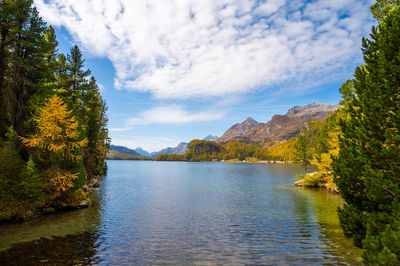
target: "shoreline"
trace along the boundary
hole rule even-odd
[[[92,202],[90,198],[92,193],[98,189],[100,185],[100,181],[101,177],[97,177],[92,179],[89,183],[84,186],[84,190],[86,190],[86,197],[79,202],[79,204],[68,206],[60,207],[62,206],[51,206],[44,208],[38,208],[30,210],[29,209],[30,215],[25,217],[19,216],[14,216],[9,219],[0,219],[0,226],[5,225],[22,223],[28,221],[33,220],[44,217],[59,213],[77,210],[91,207]]]

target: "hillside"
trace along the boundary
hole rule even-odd
[[[216,142],[223,142],[232,141],[242,143],[255,143],[262,144],[273,141],[277,141],[288,140],[293,137],[298,135],[302,126],[307,122],[313,120],[322,120],[326,118],[329,113],[334,111],[339,107],[336,105],[330,105],[314,103],[302,107],[296,106],[292,108],[284,115],[274,115],[271,120],[265,123],[259,123],[252,118],[247,118],[244,122],[234,125],[225,132]]]

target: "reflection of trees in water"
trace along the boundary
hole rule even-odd
[[[0,265],[82,265],[95,264],[101,262],[96,253],[101,244],[99,240],[100,234],[98,231],[101,221],[101,190],[93,194],[91,198],[93,203],[90,208],[65,212],[44,217],[21,224],[14,225],[10,225],[10,232],[7,236],[11,238],[11,233],[15,233],[15,237],[9,240],[11,248],[4,250],[0,252]],[[19,239],[25,239],[25,242],[15,242]],[[47,237],[35,238],[39,235],[44,235]],[[28,234],[28,239],[23,235]]]
[[[86,232],[76,235],[69,235],[65,237],[55,237],[52,239],[42,238],[39,240],[29,242],[25,242],[14,245],[12,248],[2,252],[0,252],[0,265],[37,265],[41,264],[50,265],[74,265],[81,264],[85,265],[99,263],[100,261],[96,255],[96,251],[100,244],[98,242],[99,234],[95,232]]]
[[[327,254],[332,255],[338,258],[338,262],[348,262],[352,264],[361,264],[361,250],[355,247],[350,239],[346,239],[340,226],[337,213],[337,208],[344,202],[339,195],[338,195],[323,189],[308,189],[300,188],[293,191],[296,209],[300,219],[304,219],[304,215],[310,215],[306,210],[312,207],[317,223],[321,226],[322,232],[322,241],[332,250]],[[304,206],[304,204],[308,205],[308,208]]]

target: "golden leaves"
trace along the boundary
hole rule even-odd
[[[38,132],[35,137],[27,138],[20,137],[25,145],[28,147],[34,147],[49,151],[60,155],[69,160],[77,160],[81,157],[73,154],[74,151],[87,145],[87,139],[77,140],[80,135],[78,122],[72,114],[72,111],[68,110],[66,105],[60,97],[55,95],[48,100],[44,107],[40,108],[40,112],[39,116],[34,118],[34,119],[37,124]]]
[[[73,174],[68,172],[59,172],[56,177],[52,179],[52,182],[56,187],[58,191],[65,191],[73,186],[73,180],[77,178],[78,178],[78,173]]]
[[[34,118],[38,130],[35,136],[29,138],[19,137],[27,147],[36,148],[51,153],[57,156],[50,156],[48,159],[52,161],[53,168],[57,169],[52,176],[56,176],[50,180],[58,191],[64,192],[73,186],[73,180],[78,178],[77,174],[72,174],[64,170],[59,170],[66,167],[66,162],[80,160],[81,156],[77,154],[80,148],[87,146],[87,139],[80,139],[79,123],[72,114],[72,111],[68,110],[67,106],[59,96],[55,95],[49,99],[45,106],[41,108],[38,116]]]

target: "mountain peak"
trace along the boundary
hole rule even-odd
[[[219,137],[211,134],[207,136],[202,140],[215,141],[218,139],[218,138]]]
[[[219,142],[223,142],[228,141],[233,138],[244,134],[249,131],[253,128],[260,124],[252,118],[250,117],[249,116],[246,120],[239,124],[236,124],[229,129],[224,133],[225,134],[216,140]]]
[[[251,123],[256,122],[256,123],[258,122],[251,117],[249,117],[242,123],[249,122],[253,122]]]
[[[302,118],[309,117],[317,116],[321,114],[327,114],[330,112],[334,112],[338,107],[338,105],[334,105],[322,104],[314,102],[303,107],[301,106],[295,106],[288,110],[288,111],[285,116],[292,117],[298,117]]]

